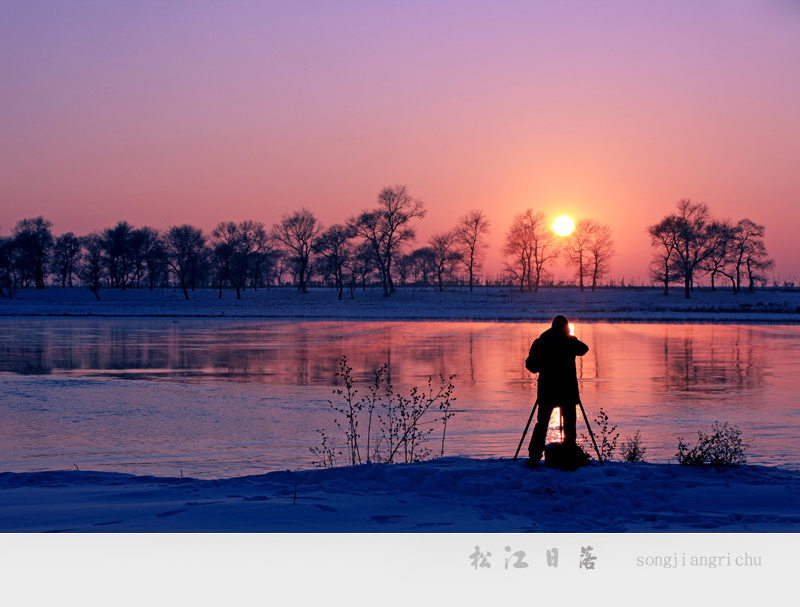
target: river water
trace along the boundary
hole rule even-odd
[[[320,322],[238,320],[106,319],[14,319],[0,320],[3,337],[0,347],[0,470],[14,472],[54,469],[102,470],[174,476],[221,477],[312,467],[316,458],[308,448],[320,444],[319,428],[343,445],[331,408],[345,403],[334,391],[344,386],[335,375],[344,354],[363,397],[375,370],[385,363],[395,392],[407,395],[413,386],[427,390],[428,378],[455,375],[453,413],[446,430],[445,455],[513,457],[535,399],[536,379],[522,367],[531,341],[548,327],[542,324],[451,322]],[[620,436],[619,443],[639,430],[648,462],[666,462],[675,457],[679,436],[693,445],[699,430],[707,431],[716,420],[740,427],[748,444],[748,462],[800,468],[800,410],[796,404],[800,380],[800,327],[773,325],[643,324],[598,323],[575,326],[576,335],[590,346],[590,352],[577,362],[582,398],[587,417],[594,420],[601,407]],[[441,450],[442,423],[434,423],[426,445],[433,453]],[[362,412],[360,428],[365,443],[366,412]],[[587,433],[579,411],[578,435]],[[559,432],[554,418],[550,435]],[[378,437],[375,423],[370,439]]]

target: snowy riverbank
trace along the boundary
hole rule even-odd
[[[445,458],[422,463],[398,465],[373,465],[287,472],[218,480],[144,477],[112,473],[65,471],[0,475],[0,532],[357,532],[467,533],[638,532],[795,532],[800,530],[800,472],[764,466],[720,469],[702,469],[662,464],[596,463],[572,473],[547,468],[527,469],[524,460]]]
[[[353,299],[338,300],[333,289],[314,289],[303,295],[290,288],[244,292],[240,301],[233,292],[225,291],[221,300],[213,289],[190,293],[191,300],[186,301],[180,290],[100,290],[100,301],[86,288],[61,289],[49,288],[42,291],[28,290],[14,292],[14,300],[0,299],[0,316],[192,317],[287,318],[361,320],[385,319],[416,320],[547,321],[560,312],[581,321],[771,323],[800,323],[800,291],[765,290],[754,293],[699,289],[687,300],[680,289],[673,289],[667,297],[660,288],[605,289],[581,292],[573,288],[544,288],[538,293],[521,293],[507,288],[478,288],[471,295],[467,289],[445,290],[401,288],[394,296],[384,298],[380,289],[356,290]]]

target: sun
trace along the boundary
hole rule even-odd
[[[574,220],[568,216],[560,216],[555,220],[553,225],[553,229],[558,235],[562,236],[566,236],[570,234],[574,229],[575,225]]]

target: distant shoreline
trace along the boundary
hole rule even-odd
[[[317,288],[304,295],[291,288],[247,291],[237,300],[233,291],[224,291],[221,300],[217,290],[208,289],[192,292],[187,302],[179,289],[158,289],[101,290],[99,302],[87,288],[15,291],[13,300],[0,299],[0,318],[174,318],[262,320],[514,322],[544,322],[561,313],[582,322],[765,324],[800,324],[800,291],[764,290],[734,294],[728,290],[697,289],[690,300],[685,299],[682,290],[676,288],[666,297],[660,288],[608,288],[581,292],[576,288],[544,287],[537,293],[521,293],[500,287],[478,288],[471,294],[466,288],[447,289],[443,293],[431,288],[400,288],[392,297],[384,298],[380,289],[356,290],[352,299],[347,292],[341,302],[333,289]]]
[[[248,321],[301,322],[403,322],[504,323],[511,324],[549,322],[553,317],[507,318],[416,317],[374,317],[360,316],[350,318],[318,316],[254,315],[187,315],[127,314],[123,315],[105,314],[63,314],[20,314],[14,315],[0,314],[0,319],[24,319],[117,320],[127,319],[148,320],[178,320]],[[705,317],[688,315],[679,317],[637,318],[610,317],[578,318],[583,323],[636,324],[719,324],[786,325],[791,326],[800,325],[800,318],[780,318],[774,317],[764,318],[757,314],[753,314],[746,317],[724,318],[716,316]]]

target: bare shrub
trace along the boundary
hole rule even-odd
[[[745,451],[749,445],[741,439],[741,430],[735,426],[731,427],[726,423],[714,422],[711,432],[707,434],[699,430],[697,444],[691,447],[680,438],[676,458],[680,465],[703,466],[737,466],[746,464],[746,458]]]
[[[609,418],[601,406],[594,421],[599,429],[600,444],[598,446],[600,454],[603,460],[610,460],[616,448],[619,432],[615,433],[617,425],[609,426]],[[589,437],[581,433],[581,437],[585,445],[589,445]]]
[[[379,463],[413,462],[444,455],[444,446],[448,421],[454,414],[451,409],[454,388],[453,375],[446,379],[440,375],[437,385],[429,376],[427,390],[413,387],[408,397],[397,393],[388,377],[388,364],[373,371],[373,378],[367,388],[368,395],[358,398],[357,379],[352,376],[352,368],[348,366],[346,356],[342,356],[336,376],[340,378],[344,386],[333,391],[343,399],[342,405],[329,401],[332,409],[340,415],[333,419],[336,426],[344,436],[346,443],[345,452],[337,451],[330,436],[323,430],[316,430],[322,437],[322,446],[309,448],[319,461],[314,462],[317,467],[332,467],[336,465],[336,455],[342,456],[351,465],[374,462]],[[441,449],[437,451],[428,448],[426,443],[437,423],[442,423]],[[364,443],[359,428],[360,414],[365,408],[367,417],[367,431]],[[380,430],[380,436],[373,441],[372,433],[376,425]],[[362,444],[365,448],[362,458]]]
[[[646,447],[642,446],[640,431],[637,430],[633,436],[628,436],[622,444],[621,449],[623,460],[630,463],[645,462]]]

